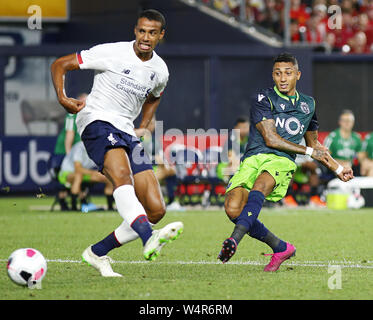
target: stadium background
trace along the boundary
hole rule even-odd
[[[31,192],[48,191],[52,184],[45,165],[53,150],[56,137],[62,124],[64,111],[56,101],[53,87],[50,77],[49,67],[55,57],[85,49],[99,43],[132,40],[137,13],[144,8],[156,8],[165,14],[167,22],[165,39],[156,50],[167,62],[170,73],[170,80],[157,115],[158,119],[164,121],[164,129],[177,128],[185,131],[189,128],[215,129],[232,128],[236,117],[249,112],[249,98],[257,89],[272,85],[271,70],[273,56],[286,50],[297,55],[303,75],[297,89],[315,97],[321,132],[336,129],[338,113],[344,109],[352,109],[356,115],[355,131],[368,132],[372,130],[373,76],[373,54],[346,54],[339,52],[328,53],[313,44],[293,44],[289,46],[271,46],[243,32],[240,26],[229,23],[229,19],[225,22],[200,10],[186,1],[172,0],[97,1],[79,0],[62,1],[56,0],[48,3],[66,6],[66,17],[56,21],[49,19],[42,20],[42,29],[30,30],[27,25],[28,14],[25,18],[10,19],[3,16],[0,22],[0,173],[1,189],[13,192]],[[68,95],[75,96],[82,92],[89,92],[92,82],[93,71],[71,72],[67,77],[66,90]],[[209,0],[200,2],[208,5]]]

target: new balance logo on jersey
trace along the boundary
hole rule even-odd
[[[266,97],[264,95],[260,94],[258,94],[258,102],[260,102]]]
[[[122,72],[122,73],[127,74],[131,73],[130,72],[130,70],[128,69],[124,69]]]
[[[112,143],[110,144],[115,145],[118,141],[114,138],[112,133],[110,133],[110,135],[106,138]]]
[[[152,82],[155,76],[155,74],[153,71],[150,76],[150,79]]]

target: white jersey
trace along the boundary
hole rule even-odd
[[[137,118],[148,95],[151,93],[156,97],[160,97],[167,84],[169,74],[168,69],[164,61],[153,50],[153,55],[151,59],[145,62],[138,58],[133,47],[135,41],[127,42],[108,43],[95,46],[88,50],[84,50],[77,54],[78,61],[81,69],[94,69],[96,72],[92,89],[86,100],[86,105],[78,114],[76,122],[80,136],[87,125],[95,120],[99,120],[108,122],[118,129],[131,135],[135,136],[133,121]]]
[[[77,162],[81,163],[82,167],[86,169],[94,169],[98,167],[95,164],[89,157],[82,141],[80,141],[73,145],[73,146],[71,150],[64,158],[61,165],[61,172],[67,171],[68,172],[74,172],[75,168],[74,163]]]

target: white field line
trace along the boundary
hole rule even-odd
[[[358,262],[350,261],[301,261],[297,262],[286,262],[282,265],[292,267],[309,267],[324,268],[328,267],[332,265],[337,265],[343,268],[369,269],[373,269],[373,265],[364,265]],[[216,261],[165,261],[151,262],[143,260],[135,261],[122,261],[113,261],[114,264],[148,264],[146,263],[169,265],[218,265],[223,263]],[[253,261],[231,261],[226,265],[245,265],[264,266],[269,262]],[[82,263],[82,260],[58,259],[47,259],[47,262],[56,263]],[[5,262],[8,260],[6,259],[0,259],[0,261]],[[368,261],[365,263],[373,263],[373,261]]]

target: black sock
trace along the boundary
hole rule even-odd
[[[177,180],[176,176],[177,175],[168,177],[165,179],[167,192],[168,198],[168,204],[170,204],[174,201],[175,197],[175,190],[177,186]]]
[[[95,254],[99,256],[103,256],[113,249],[121,246],[121,245],[117,240],[113,231],[112,233],[108,235],[108,236],[91,247],[92,252]]]
[[[65,211],[69,210],[67,203],[65,198],[59,198],[58,200],[61,210],[61,211]]]
[[[252,224],[256,221],[259,214],[263,205],[264,199],[264,195],[261,191],[253,190],[255,191],[250,191],[247,202],[244,207],[242,211],[238,217],[232,220],[236,225],[233,232],[231,236],[236,242],[238,244],[246,233],[249,231],[252,226]]]
[[[71,209],[75,211],[79,210],[77,208],[77,201],[78,195],[74,194],[71,194]]]
[[[108,210],[114,210],[113,207],[114,199],[113,195],[106,195]]]
[[[274,252],[274,253],[281,252],[285,250],[286,250],[286,242],[280,239],[270,231],[257,219],[253,225],[252,226],[248,233],[249,236],[267,244],[267,245],[271,247]]]
[[[241,240],[247,232],[247,228],[244,226],[240,224],[236,224],[232,233],[231,238],[235,239],[237,246]]]

